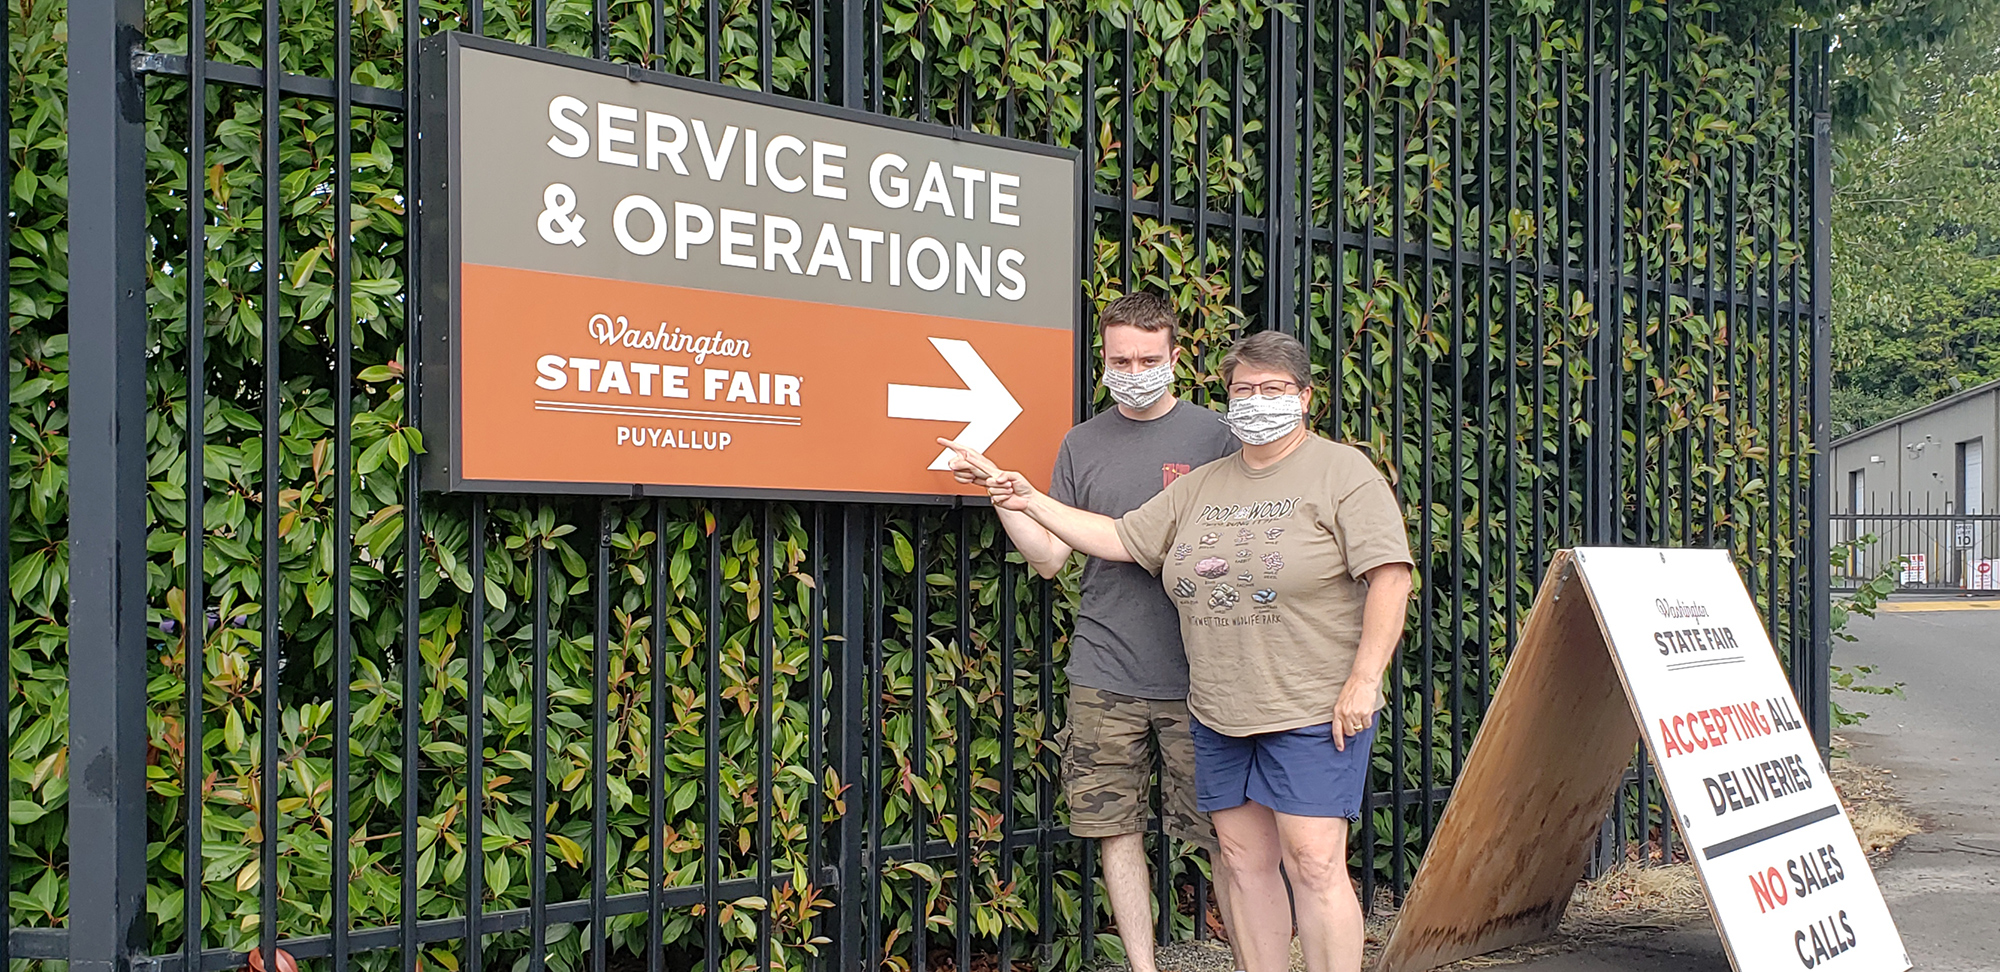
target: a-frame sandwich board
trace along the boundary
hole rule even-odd
[[[1910,967],[1903,946],[1756,611],[1726,551],[1647,548],[1583,548],[1556,555],[1377,967],[1382,972],[1422,972],[1458,959],[1546,937],[1559,924],[1637,742],[1644,739],[1734,968],[1742,972],[1899,972]]]

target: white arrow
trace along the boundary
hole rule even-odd
[[[989,447],[1023,411],[1020,405],[968,341],[932,337],[930,341],[967,387],[957,388],[888,384],[887,417],[920,420],[969,423],[955,438],[964,445],[982,451]],[[952,452],[947,448],[927,467],[932,470],[948,470]]]

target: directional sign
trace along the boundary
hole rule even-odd
[[[1750,597],[1726,550],[1580,549],[1575,556],[1683,836],[1705,886],[1722,935],[1739,969],[1823,969],[1835,972],[1898,972],[1910,966],[1902,941]]]
[[[916,497],[974,493],[954,482],[936,438],[957,437],[1042,480],[1073,417],[1079,168],[1072,152],[743,92],[453,33],[429,40],[423,74],[420,399],[427,443],[426,484],[435,489],[574,493]]]
[[[1422,972],[1458,959],[1544,937],[1557,928],[1641,739],[1667,798],[1669,814],[1699,875],[1734,969],[1820,972],[1899,972],[1911,966],[1903,944],[1753,603],[1726,551],[1644,548],[1588,548],[1559,552],[1552,562],[1449,802],[1376,967],[1383,972]]]

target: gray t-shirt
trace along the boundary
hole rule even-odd
[[[1122,517],[1155,496],[1174,478],[1239,450],[1240,444],[1216,412],[1181,401],[1167,414],[1151,421],[1135,421],[1114,407],[1073,428],[1064,439],[1054,467],[1049,495],[1065,504],[1112,517]],[[1189,686],[1179,614],[1158,580],[1140,565],[1088,558],[1083,571],[1079,613],[1072,638],[1067,671],[1072,684],[1147,699],[1183,699]]]

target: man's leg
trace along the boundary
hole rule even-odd
[[[1132,972],[1156,972],[1153,911],[1149,869],[1146,858],[1143,833],[1130,833],[1099,839],[1104,880],[1118,930]]]
[[[1068,722],[1061,736],[1065,791],[1070,811],[1070,830],[1076,836],[1099,840],[1107,896],[1133,972],[1156,972],[1150,882],[1142,835],[1147,823],[1152,762],[1148,700],[1073,685],[1070,695]]]
[[[1274,812],[1258,803],[1250,802],[1211,814],[1221,849],[1218,879],[1226,877],[1227,921],[1241,968],[1251,972],[1284,972],[1288,970],[1292,921],[1284,879],[1279,873],[1281,854]]]
[[[1284,857],[1285,873],[1290,879],[1302,953],[1308,972],[1360,972],[1363,953],[1364,918],[1348,872],[1347,843],[1350,821],[1341,817],[1314,817],[1275,813],[1276,826]]]

